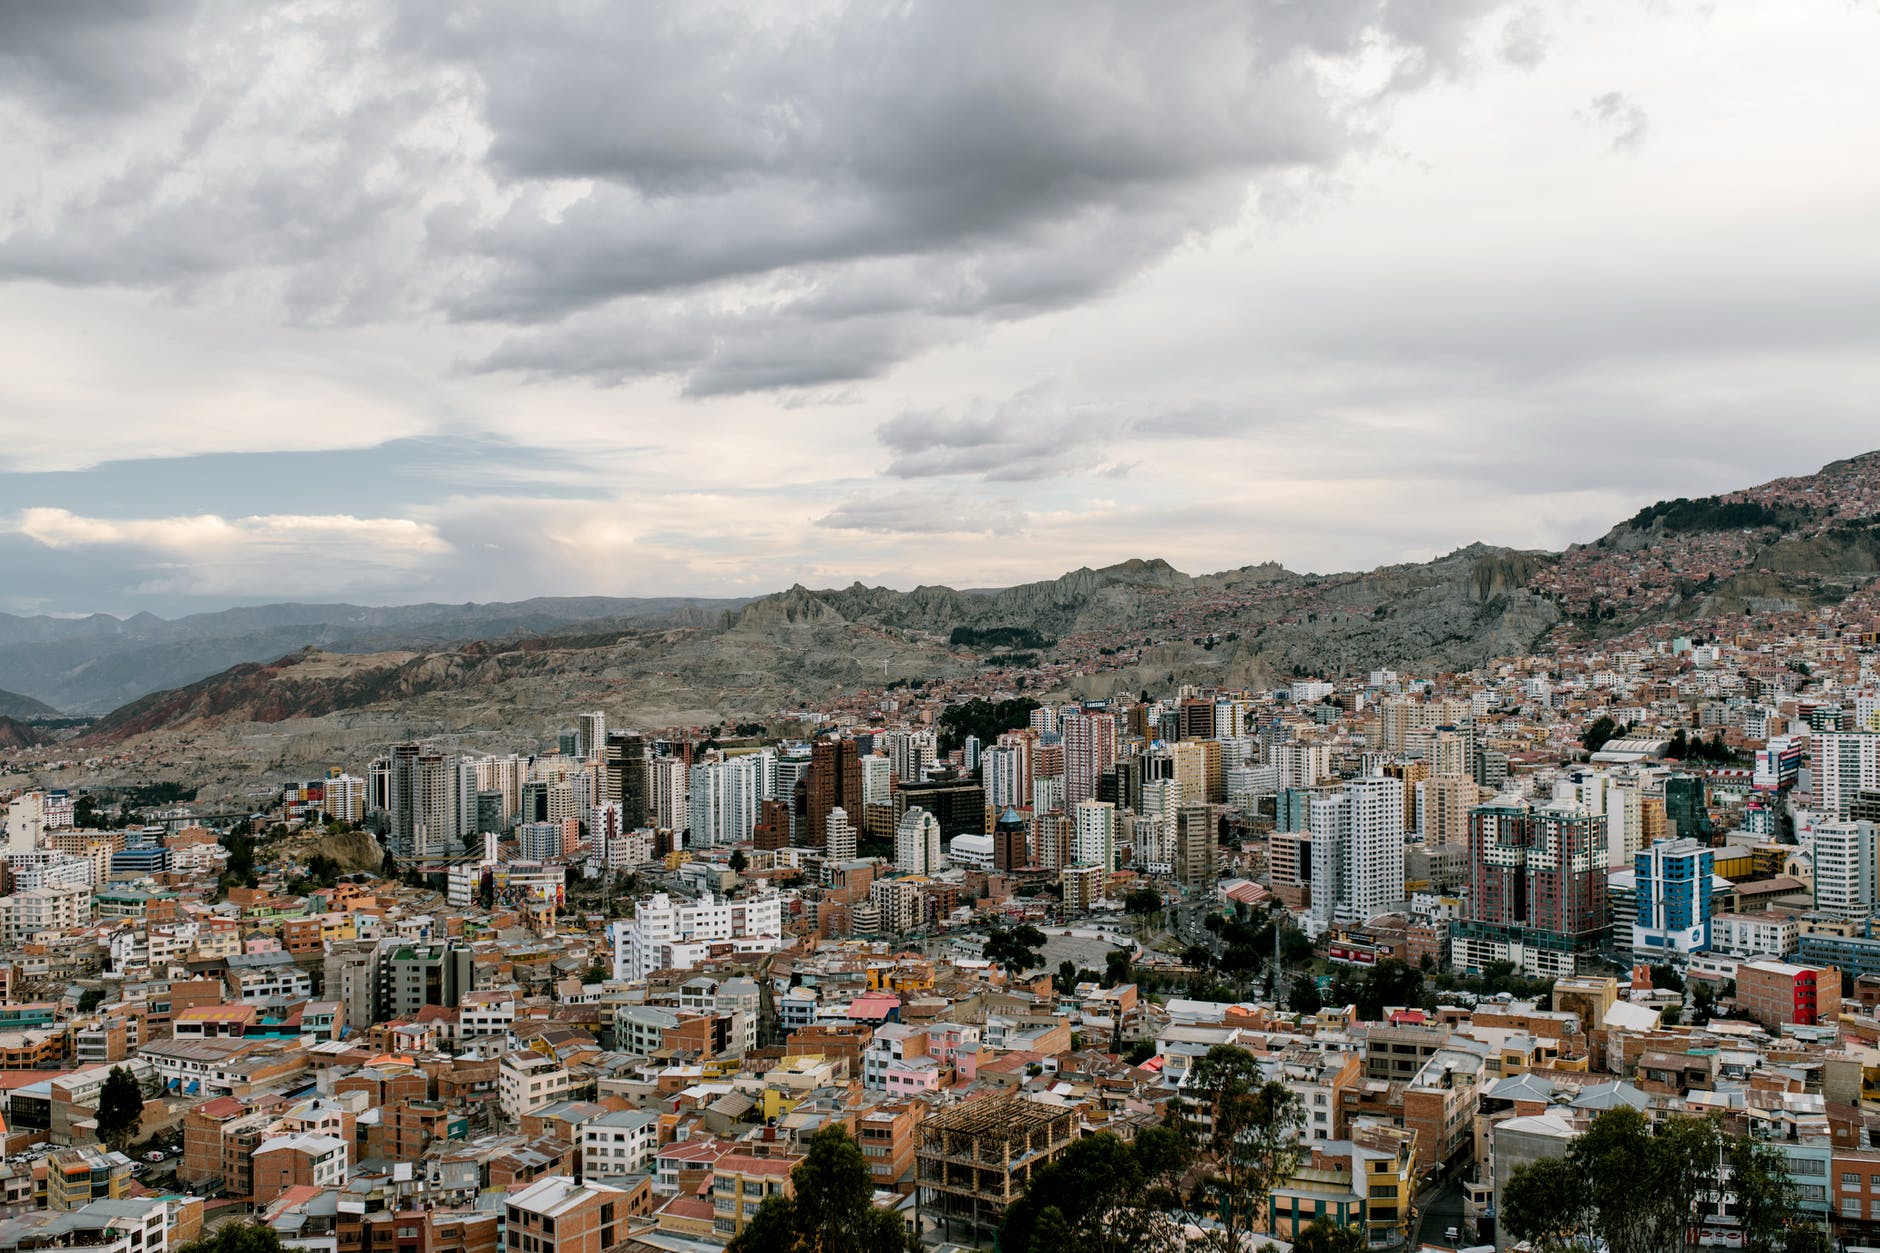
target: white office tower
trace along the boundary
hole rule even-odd
[[[982,748],[981,743],[976,735],[967,735],[964,740],[962,747],[962,765],[964,770],[969,773],[977,770]]]
[[[36,848],[45,829],[45,793],[35,791],[24,793],[12,801],[5,809],[6,850],[13,853],[31,852]]]
[[[578,715],[576,726],[576,738],[575,755],[582,760],[598,757],[606,741],[606,715],[602,712],[588,712]]]
[[[1090,799],[1078,803],[1072,810],[1072,836],[1073,860],[1076,864],[1097,865],[1109,871],[1117,868],[1118,820],[1114,803]]]
[[[831,809],[825,823],[825,841],[824,852],[827,862],[838,863],[854,860],[857,854],[858,834],[845,809],[839,806]]]
[[[501,820],[506,825],[521,812],[521,787],[527,776],[527,764],[516,753],[503,756],[485,757],[471,762],[478,791],[500,792],[502,809]]]
[[[1278,784],[1280,788],[1313,788],[1330,774],[1330,747],[1326,745],[1285,742],[1272,745],[1267,754],[1268,764],[1275,766],[1279,772]]]
[[[1154,779],[1144,783],[1141,790],[1139,812],[1159,818],[1167,828],[1172,830],[1179,804],[1180,789],[1173,779]]]
[[[908,874],[932,875],[941,869],[943,855],[941,829],[937,819],[919,805],[908,809],[897,826],[895,837],[895,863],[898,870]]]
[[[871,754],[860,759],[862,775],[864,805],[891,805],[893,801],[894,766],[890,758],[879,754]]]
[[[697,903],[676,901],[662,893],[638,902],[635,918],[611,924],[615,951],[615,979],[638,980],[659,969],[691,969],[708,959],[713,943],[731,943],[737,954],[761,954],[775,951],[782,946],[782,898],[772,895],[751,899],[719,901],[707,892]]]
[[[936,733],[930,730],[913,732],[891,732],[877,741],[891,762],[895,778],[902,782],[917,782],[924,778],[929,769],[936,763],[938,754]]]
[[[1009,740],[1003,739],[982,754],[980,774],[990,805],[998,809],[1010,808],[1025,809],[1031,806],[1031,757],[1028,740],[1016,738]]]
[[[690,848],[735,844],[748,840],[757,821],[763,781],[762,763],[754,756],[696,764],[690,772],[689,814]]]
[[[1814,831],[1812,845],[1816,910],[1847,918],[1866,918],[1880,902],[1880,828],[1868,821],[1841,821],[1818,824]]]
[[[649,777],[653,811],[652,816],[653,826],[663,830],[679,830],[689,822],[689,800],[688,771],[684,762],[676,758],[656,758],[649,763]]]
[[[362,822],[366,815],[366,780],[346,773],[328,777],[324,782],[322,810],[330,819],[348,823]]]
[[[1312,863],[1312,915],[1322,925],[1337,921],[1362,922],[1398,907],[1404,899],[1404,810],[1402,784],[1388,777],[1368,777],[1346,781],[1336,792],[1315,798],[1310,808]]]
[[[518,825],[516,832],[521,860],[548,862],[561,860],[563,853],[563,825],[559,822],[531,822]]]
[[[1064,812],[1065,808],[1065,787],[1063,778],[1059,776],[1038,776],[1033,779],[1032,794],[1034,813]]]
[[[1819,809],[1830,818],[1847,818],[1851,804],[1859,792],[1865,790],[1880,790],[1880,734],[1824,732],[1813,736],[1811,769],[1814,789]]]

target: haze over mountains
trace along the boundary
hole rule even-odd
[[[1432,561],[1337,575],[1299,574],[1270,563],[1193,577],[1160,560],[1134,560],[1001,590],[794,587],[753,601],[576,599],[466,606],[265,606],[181,619],[0,619],[0,679],[68,710],[99,710],[126,692],[133,697],[99,720],[79,742],[103,746],[188,740],[201,760],[268,756],[285,769],[411,735],[450,736],[464,743],[534,725],[548,735],[577,708],[604,707],[623,721],[652,726],[787,720],[787,711],[898,681],[1097,696],[1178,682],[1240,687],[1391,665],[1415,671],[1464,668],[1544,649],[1562,631],[1613,637],[1644,625],[1792,611],[1839,601],[1880,576],[1880,454],[1866,454],[1806,475],[1701,500],[1666,500],[1618,524],[1596,541],[1553,554],[1472,545]]]

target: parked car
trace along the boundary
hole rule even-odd
[[[145,1153],[143,1157],[145,1161],[153,1163],[159,1163],[165,1160],[166,1155],[163,1151],[154,1149]]]

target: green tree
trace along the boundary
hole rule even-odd
[[[114,1066],[108,1074],[101,1088],[96,1114],[97,1133],[100,1141],[111,1149],[122,1151],[132,1140],[140,1124],[144,1103],[141,1088],[132,1074],[120,1066]]]
[[[1008,974],[1016,975],[1040,966],[1046,937],[1038,928],[1030,924],[1022,924],[1012,928],[996,927],[990,930],[982,950],[983,957],[1006,970]]]
[[[1368,1253],[1368,1240],[1364,1227],[1360,1224],[1339,1225],[1321,1217],[1299,1231],[1292,1242],[1294,1253]]]
[[[176,1248],[173,1253],[282,1253],[279,1235],[273,1227],[259,1223],[231,1223]]]
[[[1185,1203],[1191,1212],[1213,1218],[1217,1225],[1207,1229],[1209,1246],[1237,1253],[1260,1224],[1270,1190],[1291,1176],[1299,1159],[1299,1133],[1304,1121],[1298,1097],[1282,1084],[1266,1080],[1257,1060],[1246,1050],[1230,1045],[1215,1045],[1194,1065],[1174,1112],[1174,1123],[1192,1146],[1198,1168]]]
[[[816,1133],[809,1142],[806,1155],[791,1171],[793,1195],[768,1198],[740,1234],[727,1245],[728,1253],[902,1253],[912,1247],[899,1214],[872,1205],[873,1185],[865,1158],[844,1127],[834,1124]]]
[[[1597,752],[1618,733],[1618,726],[1611,717],[1602,715],[1584,730],[1581,737],[1582,744],[1590,752]]]
[[[1592,1216],[1585,1180],[1577,1168],[1564,1158],[1543,1158],[1515,1172],[1504,1189],[1502,1218],[1509,1231],[1533,1243],[1538,1253],[1562,1253],[1577,1246]]]
[[[734,848],[730,855],[728,863],[730,869],[735,873],[741,874],[749,865],[748,859],[741,849]]]
[[[1581,1229],[1604,1244],[1609,1253],[1679,1253],[1699,1199],[1719,1188],[1718,1162],[1727,1143],[1714,1122],[1692,1117],[1671,1117],[1655,1125],[1639,1110],[1623,1107],[1600,1113],[1571,1145],[1563,1163],[1545,1166],[1537,1163],[1518,1169],[1510,1182],[1503,1218],[1512,1234],[1564,1248]]]
[[[106,994],[103,988],[88,988],[82,992],[78,1005],[78,1011],[82,1014],[87,1014],[94,1010],[104,1001]]]
[[[1062,995],[1067,995],[1073,991],[1078,980],[1078,971],[1073,961],[1067,959],[1061,962],[1057,971],[1053,978],[1053,984],[1058,993]]]
[[[1007,1210],[999,1234],[999,1247],[1007,1253],[1126,1253],[1141,1249],[1173,1249],[1176,1230],[1171,1212],[1175,1183],[1188,1159],[1185,1145],[1169,1128],[1147,1128],[1129,1143],[1106,1131],[1074,1141],[1056,1160],[1034,1172],[1025,1193]]]
[[[1129,951],[1120,949],[1113,949],[1106,955],[1104,981],[1106,987],[1114,987],[1129,983],[1131,976],[1132,966]]]
[[[1316,981],[1309,976],[1302,976],[1294,981],[1288,993],[1288,1008],[1295,1013],[1307,1015],[1316,1015],[1323,1007],[1323,1003],[1318,991]]]
[[[1154,890],[1146,887],[1133,890],[1124,897],[1125,910],[1132,914],[1154,914],[1163,907],[1162,897]]]

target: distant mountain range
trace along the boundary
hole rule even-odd
[[[795,587],[751,601],[540,600],[500,606],[270,606],[178,620],[81,620],[66,639],[7,643],[7,632],[45,631],[44,620],[0,620],[0,676],[68,709],[97,709],[108,691],[146,690],[99,720],[81,743],[190,743],[184,766],[204,758],[283,768],[338,760],[407,735],[492,746],[550,735],[579,709],[602,708],[620,722],[651,726],[765,722],[855,690],[960,680],[1093,697],[1189,683],[1235,687],[1393,667],[1422,672],[1465,668],[1579,639],[1613,637],[1646,626],[1799,610],[1840,601],[1880,577],[1880,454],[1867,454],[1804,476],[1704,499],[1664,501],[1559,554],[1472,545],[1434,560],[1337,575],[1298,574],[1271,563],[1193,577],[1160,560],[1134,560],[1002,590]],[[63,686],[22,682],[16,656],[30,656]],[[242,663],[208,672],[213,659],[238,653]],[[195,667],[193,681],[149,691]]]
[[[0,690],[0,717],[10,717],[19,719],[56,718],[60,716],[59,711],[46,703],[11,691]]]
[[[721,611],[747,603],[740,598],[540,598],[514,603],[374,607],[345,604],[271,604],[165,619],[145,612],[123,619],[100,613],[80,618],[0,614],[0,677],[13,688],[30,691],[37,700],[0,693],[0,714],[30,717],[101,713],[154,691],[186,684],[243,662],[270,661],[309,645],[340,652],[428,649],[475,640],[652,625],[694,625],[715,620]],[[10,708],[8,700],[28,701],[39,708]]]

